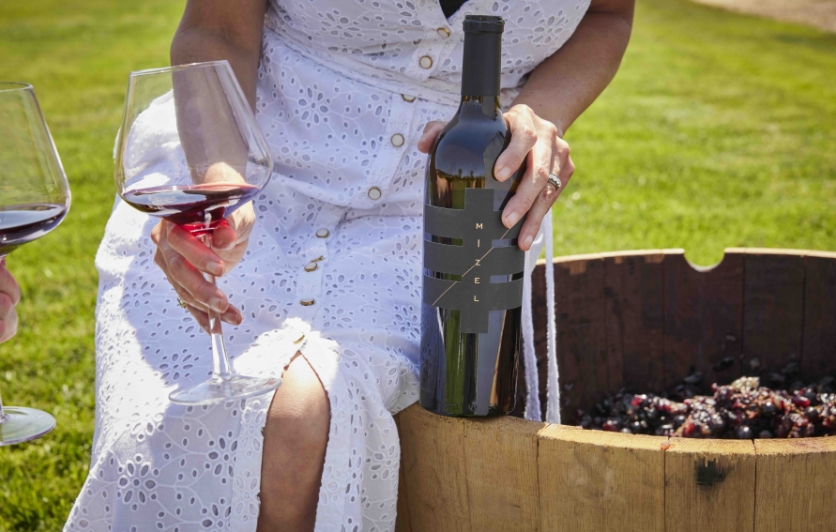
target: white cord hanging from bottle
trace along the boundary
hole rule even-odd
[[[546,421],[550,423],[560,423],[560,395],[557,362],[557,342],[553,257],[553,235],[552,212],[550,209],[544,219],[542,227],[530,250],[526,255],[522,318],[523,334],[523,352],[527,393],[526,399],[525,418],[529,420],[542,421],[542,413],[539,392],[539,375],[535,350],[532,303],[532,274],[541,250],[545,245],[546,257],[545,274],[546,278],[547,346],[547,396]]]

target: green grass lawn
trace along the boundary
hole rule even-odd
[[[689,258],[700,265],[717,262],[728,245],[836,249],[836,50],[836,36],[801,27],[735,15],[677,0],[644,0],[639,3],[633,40],[619,76],[598,102],[575,125],[568,136],[578,170],[556,210],[556,251],[565,254],[634,248],[685,247]],[[53,235],[13,253],[8,262],[22,284],[21,331],[16,339],[0,347],[0,390],[6,403],[46,408],[59,420],[56,432],[34,443],[0,449],[0,531],[59,530],[87,471],[94,420],[94,366],[93,343],[96,278],[93,260],[113,199],[111,147],[119,121],[128,71],[167,64],[168,46],[184,1],[48,0],[39,1],[5,0],[0,5],[0,79],[33,82],[70,178],[75,199],[69,217]]]

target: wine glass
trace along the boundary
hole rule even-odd
[[[26,83],[0,82],[0,260],[20,246],[43,236],[59,225],[70,207],[70,190],[61,162],[42,114],[32,86]],[[0,399],[0,447],[36,439],[55,428],[55,419],[48,413],[33,408],[4,406]]]
[[[225,222],[225,218],[253,199],[268,181],[272,171],[272,158],[252,111],[227,60],[132,72],[130,76],[122,122],[117,142],[115,179],[118,192],[124,201],[140,211],[165,219],[184,228],[210,247],[214,229]],[[168,396],[174,403],[190,405],[208,404],[259,395],[277,389],[282,379],[243,376],[233,373],[226,351],[219,314],[211,310],[209,320],[213,362],[211,379],[189,388],[176,390]],[[216,279],[207,273],[206,278],[214,284]]]

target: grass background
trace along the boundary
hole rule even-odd
[[[753,246],[836,250],[836,34],[738,15],[677,0],[641,0],[638,7],[633,39],[617,79],[567,135],[578,170],[555,210],[557,253],[568,254],[635,248],[684,247],[690,260],[707,266],[720,260],[724,246]],[[111,153],[129,71],[168,64],[168,45],[182,10],[183,0],[120,2],[116,0],[3,0],[0,4],[0,79],[33,82],[71,181],[74,197],[70,215],[55,233],[14,253],[7,262],[22,284],[21,331],[13,341],[0,346],[0,387],[5,403],[43,408],[56,416],[59,428],[37,442],[0,449],[0,531],[59,530],[87,473],[94,418],[94,310],[97,279],[92,261],[114,198]]]

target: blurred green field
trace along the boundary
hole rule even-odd
[[[724,247],[748,245],[836,250],[836,34],[737,15],[676,0],[644,0],[639,3],[633,40],[616,81],[567,135],[578,170],[555,211],[557,253],[568,254],[635,248],[684,247],[690,260],[703,265],[719,261]],[[37,442],[0,449],[0,531],[59,530],[87,471],[94,420],[94,310],[97,279],[92,261],[113,201],[111,148],[119,121],[128,71],[168,64],[168,45],[184,1],[46,0],[38,2],[0,1],[0,79],[33,82],[71,180],[74,196],[71,214],[55,233],[14,253],[7,262],[22,284],[21,333],[11,342],[0,346],[0,387],[5,403],[38,407],[53,412],[59,423],[55,432]]]

